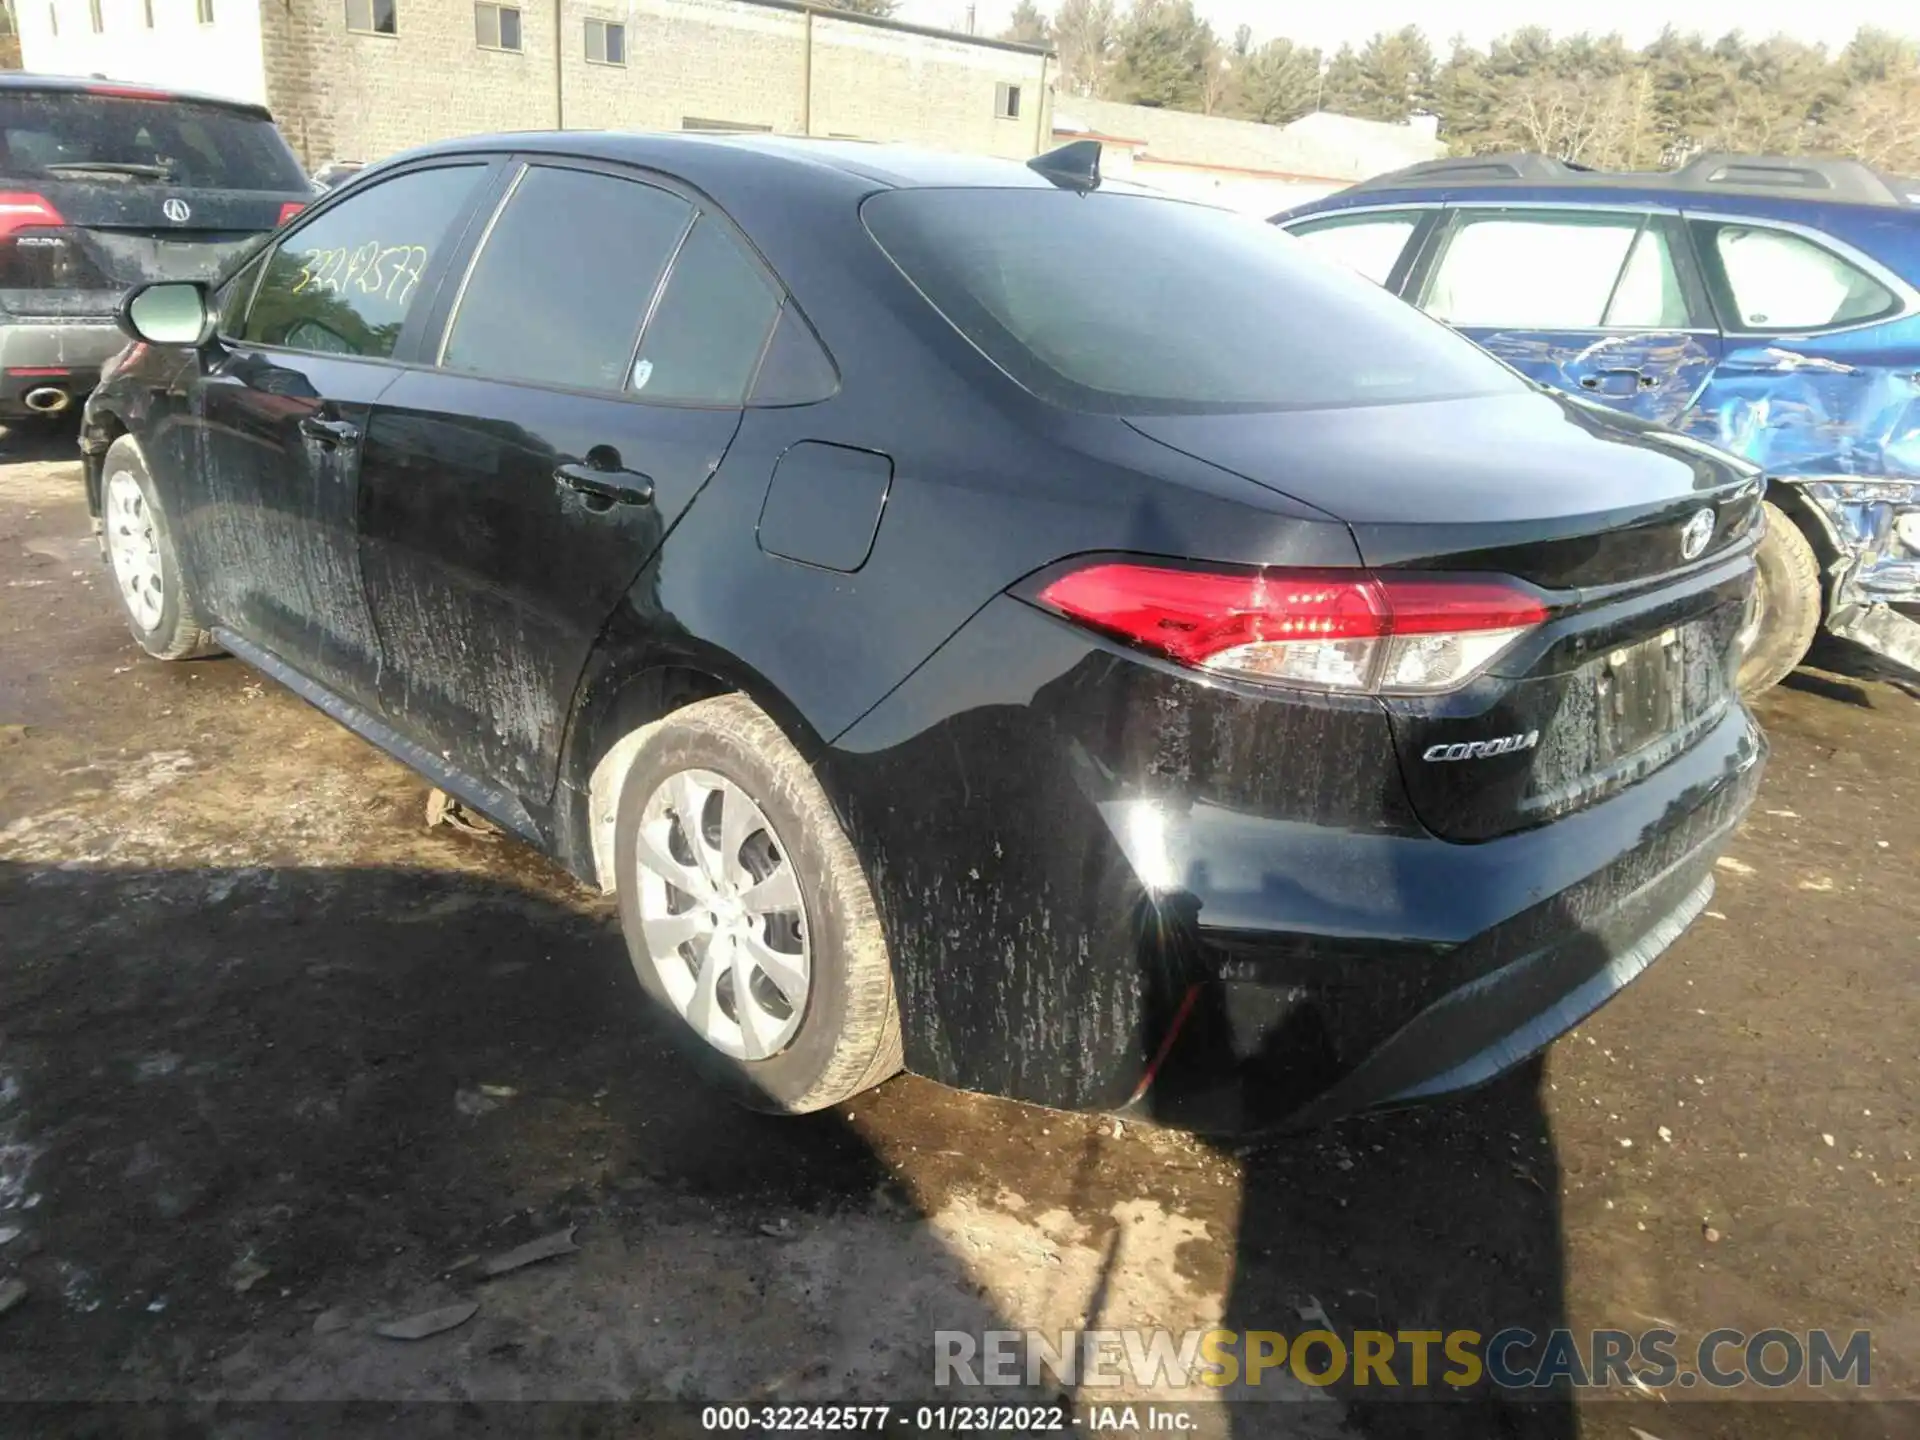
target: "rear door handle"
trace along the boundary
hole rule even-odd
[[[346,421],[307,417],[299,420],[299,429],[302,434],[325,445],[348,445],[357,441],[361,434],[360,428]]]
[[[1611,394],[1631,394],[1637,389],[1652,389],[1658,384],[1658,376],[1642,370],[1633,368],[1617,368],[1597,371],[1581,377],[1579,383],[1583,389]]]
[[[567,463],[555,468],[554,479],[557,486],[587,498],[590,508],[603,510],[615,504],[642,506],[650,504],[654,497],[654,481],[647,475],[627,469],[603,469],[581,463]]]

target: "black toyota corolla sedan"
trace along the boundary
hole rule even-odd
[[[702,1067],[752,1105],[801,1112],[837,1102],[905,1067],[949,1084],[1067,1108],[1127,1108],[1204,1129],[1296,1123],[1475,1085],[1530,1055],[1630,982],[1708,903],[1714,855],[1753,797],[1765,746],[1728,682],[1753,577],[1760,480],[1737,460],[1531,384],[1435,322],[1256,221],[1103,184],[1085,147],[1024,165],[799,139],[569,134],[474,138],[398,157],[316,204],[217,286],[150,285],[125,301],[132,344],[88,403],[83,443],[106,556],[137,640],[162,660],[230,651],[589,881],[614,892],[640,984]]]

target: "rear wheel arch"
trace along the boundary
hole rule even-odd
[[[728,693],[743,693],[769,715],[799,752],[812,761],[824,747],[818,735],[769,684],[723,655],[655,657],[650,660],[603,651],[589,663],[570,724],[561,787],[564,812],[558,817],[569,870],[607,893],[615,892],[614,834],[621,791],[638,751],[664,720],[690,705]]]
[[[106,454],[116,440],[131,434],[131,429],[117,413],[104,406],[94,406],[89,409],[82,438],[83,474],[90,516],[98,522],[102,513],[103,484]],[[144,462],[144,447],[140,447]]]

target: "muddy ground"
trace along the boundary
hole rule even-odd
[[[1873,1395],[1920,1395],[1920,1219],[1915,1200],[1920,704],[1884,683],[1807,672],[1760,706],[1775,752],[1761,802],[1731,850],[1711,912],[1639,983],[1531,1071],[1466,1100],[1243,1150],[968,1096],[902,1078],[840,1112],[783,1121],[736,1113],[690,1083],[638,994],[610,906],[516,845],[424,826],[424,782],[235,661],[159,665],[129,642],[91,541],[69,442],[9,439],[0,455],[0,1237],[0,1278],[24,1281],[27,1297],[0,1319],[0,1398],[23,1399],[926,1399],[935,1328],[1226,1325],[1297,1332],[1323,1313],[1336,1329],[1676,1328],[1873,1330]],[[1920,1411],[1819,1402],[1728,1408],[1630,1392],[1540,1411],[1488,1393],[1436,1410],[1351,1388],[1284,1385],[1206,1420],[1231,1434],[1675,1437],[1916,1433]],[[488,1281],[474,1262],[568,1226],[579,1250]],[[386,1340],[372,1325],[474,1300],[474,1319],[425,1341]]]

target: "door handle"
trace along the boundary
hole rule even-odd
[[[650,504],[654,496],[654,481],[640,472],[616,468],[604,469],[581,463],[566,463],[557,467],[553,473],[556,486],[587,498],[589,509],[604,510],[616,504],[642,506]]]
[[[352,444],[360,438],[360,429],[350,422],[307,417],[299,421],[298,428],[302,434],[324,445],[340,446]]]
[[[1597,371],[1581,377],[1579,382],[1582,388],[1592,391],[1603,391],[1610,394],[1630,393],[1635,389],[1652,389],[1659,383],[1657,376],[1636,368],[1616,368]]]

